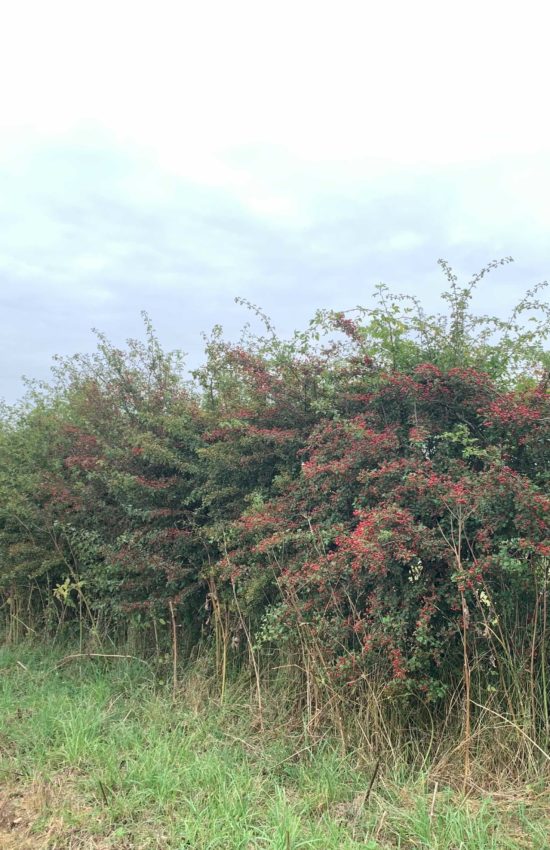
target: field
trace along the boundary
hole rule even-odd
[[[338,743],[325,739],[312,743],[301,731],[286,724],[284,711],[268,705],[264,731],[255,726],[248,684],[236,681],[228,687],[223,705],[211,679],[194,666],[174,696],[170,682],[159,680],[145,663],[127,658],[71,658],[39,648],[0,649],[0,847],[4,850],[90,850],[156,848],[167,850],[255,850],[429,848],[436,850],[542,850],[550,846],[547,834],[550,797],[544,787],[510,788],[489,793],[470,788],[465,795],[454,783],[435,779],[430,764],[412,770],[398,752],[384,764],[357,750],[343,755]]]

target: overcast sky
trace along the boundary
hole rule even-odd
[[[140,333],[140,309],[148,310],[165,346],[188,351],[192,366],[200,362],[201,332],[219,321],[233,337],[248,316],[232,300],[240,294],[262,305],[283,333],[306,324],[317,307],[348,308],[367,301],[377,281],[418,295],[435,308],[442,281],[435,261],[443,256],[465,277],[492,259],[511,254],[517,262],[492,274],[479,296],[479,308],[504,313],[528,286],[550,276],[550,126],[548,116],[548,8],[545,2],[402,2],[278,0],[248,2],[83,0],[2,3],[0,16],[0,395],[13,402],[22,392],[21,375],[46,378],[52,354],[91,350],[93,325],[117,342]]]

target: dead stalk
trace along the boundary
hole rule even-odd
[[[171,599],[169,602],[169,607],[171,619],[172,631],[172,645],[173,667],[173,697],[175,698],[177,694],[178,684],[178,676],[177,672],[178,662],[177,635],[177,628],[174,607]]]

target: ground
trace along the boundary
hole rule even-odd
[[[63,664],[60,653],[27,647],[0,650],[0,850],[295,850],[389,850],[423,848],[434,850],[549,850],[550,797],[543,783],[487,790],[471,786],[466,794],[427,763],[421,771],[397,760],[379,765],[372,753],[346,752],[327,739],[314,742],[277,725],[275,714],[262,732],[252,720],[249,706],[250,692],[242,684],[229,689],[223,704],[204,676],[186,680],[174,698],[168,682],[161,682],[144,663],[127,659],[77,659]]]

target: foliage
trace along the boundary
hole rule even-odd
[[[219,326],[206,341],[206,363],[185,381],[180,354],[164,353],[146,316],[144,342],[133,340],[121,351],[99,334],[96,354],[56,361],[51,386],[35,386],[21,405],[3,412],[0,428],[0,587],[9,639],[42,629],[55,637],[72,626],[100,641],[139,633],[158,656],[174,638],[190,652],[203,640],[214,640],[223,684],[230,664],[251,664],[261,702],[260,669],[285,660],[302,672],[312,717],[321,696],[356,700],[377,676],[394,697],[444,707],[463,684],[470,702],[470,678],[474,676],[477,702],[508,713],[534,742],[550,743],[548,676],[550,521],[549,477],[550,403],[546,340],[550,327],[550,308],[543,300],[544,284],[526,293],[508,321],[472,312],[473,293],[487,272],[507,261],[493,262],[463,287],[445,262],[447,313],[427,315],[418,300],[392,294],[384,285],[376,289],[374,306],[350,312],[318,312],[308,329],[282,341],[258,307],[243,302],[265,329],[256,335],[248,324],[237,344],[226,341]]]

